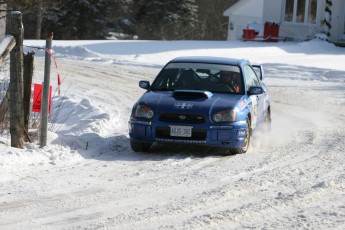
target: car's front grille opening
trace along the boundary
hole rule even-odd
[[[170,136],[170,127],[161,127],[157,126],[156,129],[156,137],[161,138],[172,139],[191,140],[205,140],[206,138],[207,133],[206,129],[199,129],[193,128],[192,131],[192,136],[190,137],[180,137]]]
[[[205,123],[205,119],[203,115],[193,114],[189,114],[171,113],[164,113],[159,116],[159,120],[164,122],[168,122],[187,123]]]

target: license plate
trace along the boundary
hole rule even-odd
[[[192,135],[192,127],[190,126],[170,126],[170,134],[171,136],[182,137],[191,137]]]

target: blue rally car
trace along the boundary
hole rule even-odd
[[[264,124],[269,128],[271,119],[270,99],[265,85],[262,81],[263,77],[263,69],[261,65],[253,66],[246,60],[212,57],[181,57],[172,60],[165,65],[151,84],[147,81],[140,81],[138,86],[147,90],[133,107],[129,123],[130,146],[134,152],[148,152],[153,142],[164,143],[179,143],[211,146],[216,147],[224,147],[233,154],[244,153],[248,150],[251,134],[260,124]]]

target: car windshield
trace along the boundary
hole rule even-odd
[[[190,90],[196,90],[209,91],[213,93],[220,93],[243,94],[244,91],[243,86],[243,78],[239,66],[217,64],[197,63],[169,63],[159,74],[152,84],[149,90],[156,91]]]

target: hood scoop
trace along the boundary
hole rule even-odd
[[[194,90],[175,90],[173,94],[173,97],[178,98],[178,97],[183,98],[211,98],[213,94],[212,93],[208,91]]]

